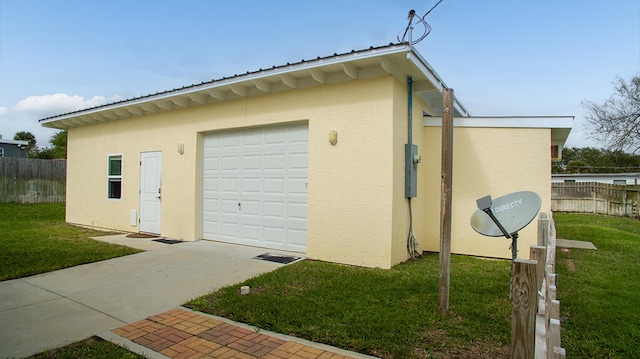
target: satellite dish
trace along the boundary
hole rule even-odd
[[[512,240],[510,248],[512,252],[512,258],[510,292],[510,299],[513,294],[514,261],[517,257],[517,248],[518,232],[529,224],[537,215],[541,207],[541,198],[537,193],[529,191],[521,191],[502,196],[494,200],[489,196],[484,197],[477,200],[478,209],[472,214],[470,224],[475,231],[486,236],[495,237],[503,236]]]
[[[493,200],[488,196],[477,200],[478,208],[471,216],[470,224],[475,231],[483,235],[493,237],[499,237],[503,236],[510,238],[507,234],[511,234],[516,233],[528,225],[537,215],[541,207],[541,198],[537,193],[530,191],[521,191],[502,196]],[[506,233],[502,231],[498,224],[491,217],[487,210],[491,212],[497,221],[502,226]]]

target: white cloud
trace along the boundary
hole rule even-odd
[[[94,96],[93,98],[85,100],[83,96],[72,96],[62,93],[55,93],[57,94],[38,96],[30,96],[18,102],[12,109],[12,111],[26,112],[45,117],[67,112],[98,106],[107,102],[106,98],[102,96]]]
[[[107,99],[105,96],[95,96],[89,99],[77,95],[73,96],[62,93],[38,96],[30,96],[21,100],[13,106],[9,107],[0,107],[0,134],[5,138],[13,138],[16,132],[23,131],[27,131],[33,133],[36,137],[39,146],[47,147],[50,138],[57,130],[41,127],[38,120],[44,118],[60,114],[102,105],[111,102],[117,101],[121,99],[118,95]]]

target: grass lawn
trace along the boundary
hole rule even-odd
[[[65,209],[64,204],[24,204],[0,203],[0,269],[0,281],[32,275],[78,265],[140,252],[136,249],[92,240],[88,237],[106,235],[103,232],[72,226],[65,223],[64,218]]]
[[[510,325],[511,305],[508,299],[510,262],[452,255],[450,314],[441,318],[437,312],[438,254],[428,254],[417,260],[398,265],[390,270],[368,269],[311,261],[300,262],[190,301],[187,307],[250,324],[254,326],[384,358],[510,358]],[[563,324],[563,345],[571,358],[640,358],[640,282],[637,277],[640,272],[640,222],[629,218],[612,218],[570,214],[554,214],[559,238],[591,241],[600,249],[596,251],[572,249],[569,253],[557,250],[557,270],[559,274],[558,298],[561,302],[561,315],[569,317]],[[249,296],[239,296],[239,287],[249,285],[253,289]]]
[[[559,274],[558,297],[561,303],[561,316],[569,317],[562,325],[563,345],[566,349],[568,358],[640,358],[640,256],[640,221],[634,219],[572,214],[554,214],[558,238],[592,241],[599,250],[570,249],[570,252],[557,251],[556,270]]]
[[[60,348],[50,350],[28,357],[28,359],[78,359],[76,358],[91,359],[144,359],[145,357],[134,353],[124,348],[110,342],[97,337],[91,337],[84,340],[76,342]]]
[[[437,315],[438,254],[429,254],[416,261],[403,263],[390,270],[360,268],[313,261],[299,262],[189,302],[187,307],[250,324],[258,327],[372,355],[388,358],[431,357],[451,358],[508,358],[510,354],[510,322],[511,306],[508,299],[509,293],[510,262],[505,260],[490,260],[461,256],[452,256],[450,314],[444,317]],[[250,285],[252,293],[246,296],[238,295],[240,285]]]

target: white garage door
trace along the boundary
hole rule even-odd
[[[202,238],[233,243],[300,252],[306,252],[306,227],[308,152],[308,124],[275,127],[269,127],[217,133],[205,136],[203,141],[202,206]]]

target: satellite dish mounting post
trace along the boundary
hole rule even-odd
[[[477,200],[477,207],[489,216],[506,238],[512,240],[510,247],[512,253],[511,268],[510,291],[510,299],[511,299],[513,290],[514,262],[517,257],[517,248],[518,230],[511,233],[508,232],[494,214],[491,208],[493,202],[491,197],[492,196],[488,195]]]

